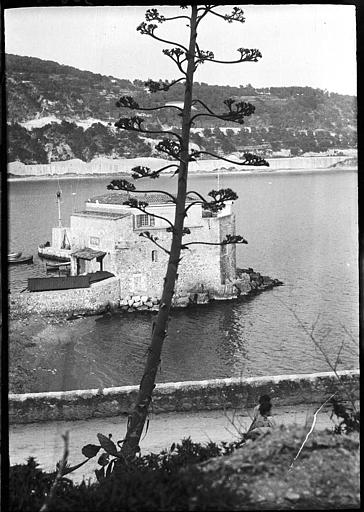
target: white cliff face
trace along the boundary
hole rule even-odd
[[[271,169],[275,170],[282,169],[318,169],[327,168],[347,160],[347,156],[314,156],[312,157],[302,157],[282,158],[268,159]]]
[[[304,157],[294,157],[284,158],[280,157],[276,158],[269,158],[265,159],[269,162],[269,168],[264,166],[260,167],[250,166],[244,166],[241,171],[262,171],[277,170],[322,169],[329,168],[334,165],[337,165],[347,160],[348,156],[320,156]],[[233,164],[219,160],[202,160],[195,162],[190,162],[189,167],[190,171],[205,171],[210,172],[220,170],[239,170],[238,166],[234,167]],[[239,159],[236,157],[230,159],[238,161]]]
[[[153,170],[172,163],[170,161],[159,158],[143,157],[144,158],[122,159],[118,159],[98,158],[86,163],[80,160],[75,159],[49,164],[26,165],[18,161],[9,163],[8,166],[8,173],[14,176],[59,176],[68,174],[81,175],[120,173],[120,172],[127,173],[132,168],[139,165],[149,167]],[[269,167],[263,167],[245,166],[242,168],[231,163],[216,159],[202,160],[190,163],[189,168],[191,172],[236,171],[236,170],[249,171],[292,170],[324,169],[332,167],[339,167],[341,162],[348,160],[348,156],[314,156],[312,157],[301,157],[277,158],[267,159],[270,165]],[[342,167],[347,167],[344,163]],[[355,163],[351,165],[355,168]]]

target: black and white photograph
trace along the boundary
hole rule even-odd
[[[6,5],[3,14],[6,157],[4,169],[7,207],[7,265],[7,350],[8,484],[6,500],[9,511],[35,512],[72,511],[328,510],[360,508],[359,434],[360,428],[359,371],[359,266],[357,108],[357,25],[359,8],[353,3],[109,5],[91,1]]]

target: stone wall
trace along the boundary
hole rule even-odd
[[[111,278],[91,284],[90,288],[78,288],[76,289],[33,292],[14,293],[9,296],[9,306],[11,312],[14,316],[35,313],[51,314],[54,313],[84,313],[95,312],[104,310],[107,305],[113,305],[118,306],[120,297],[120,287],[119,278],[115,277]]]
[[[333,372],[296,375],[286,375],[251,378],[230,378],[199,381],[157,384],[152,401],[154,413],[227,409],[239,409],[243,411],[257,405],[260,394],[270,394],[274,406],[296,406],[300,404],[320,404],[337,390],[336,399],[347,401],[349,395],[355,400],[359,399],[359,370],[339,371],[340,383]],[[138,386],[126,386],[98,390],[94,389],[44,393],[14,394],[9,395],[9,423],[25,423],[62,420],[82,420],[90,418],[124,415],[129,414],[137,398]]]
[[[180,292],[188,290],[197,285],[203,284],[204,287],[213,289],[221,284],[220,269],[220,246],[216,245],[201,245],[198,244],[189,246],[187,250],[181,250],[182,259],[179,266],[179,277],[175,288]],[[186,235],[182,238],[184,243],[196,242],[215,243],[219,243],[219,229],[221,217],[212,217],[201,219],[202,227],[195,229],[191,235]]]
[[[91,284],[90,288],[33,292],[13,293],[9,299],[9,309],[13,318],[31,313],[56,314],[68,313],[75,314],[103,313],[108,307],[121,309],[128,312],[141,311],[159,311],[160,295],[144,293],[125,293],[126,285],[131,277],[126,277],[128,281],[123,280],[123,275]],[[237,278],[224,284],[216,284],[212,287],[205,286],[199,282],[188,288],[177,285],[175,291],[172,302],[172,308],[186,307],[193,304],[206,304],[215,300],[234,300],[247,295],[262,292],[284,284],[278,280],[264,276],[250,268],[248,269],[236,269]],[[191,263],[190,268],[191,276],[195,267]],[[132,279],[139,274],[131,274]],[[154,286],[157,281],[154,277]]]
[[[103,269],[117,275],[118,268],[115,264],[115,247],[120,240],[124,241],[123,234],[131,232],[132,228],[132,217],[127,215],[118,217],[109,216],[100,214],[99,216],[95,215],[91,217],[83,212],[72,214],[70,220],[71,241],[73,250],[89,247],[96,250],[100,250],[106,253],[103,259]],[[99,268],[99,263],[92,259],[88,265],[89,269],[92,264],[95,270]]]
[[[168,255],[147,239],[139,236],[141,231],[134,231],[131,224],[123,234],[124,239],[127,240],[127,247],[118,249],[111,255],[116,274],[120,276],[121,288],[124,297],[126,294],[137,295],[161,296],[168,259]],[[150,230],[151,233],[158,238],[158,243],[163,247],[169,248],[171,235],[164,230]],[[145,228],[146,231],[150,229]]]

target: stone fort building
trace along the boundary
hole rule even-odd
[[[172,235],[168,230],[170,224],[158,217],[164,217],[173,223],[174,219],[175,205],[169,197],[161,193],[138,193],[118,191],[113,191],[87,200],[83,211],[72,214],[70,221],[69,236],[72,248],[71,265],[71,274],[76,275],[103,270],[111,272],[120,279],[120,296],[135,295],[161,296],[168,258],[168,254],[140,234],[146,230],[158,238],[158,244],[169,250]],[[232,283],[236,278],[236,245],[207,245],[197,244],[183,250],[175,292],[176,297],[185,295],[195,291],[209,291],[215,296],[225,296],[227,286],[231,289]],[[201,204],[193,204],[188,210],[184,225],[191,231],[182,238],[185,243],[194,242],[220,243],[228,234],[235,235],[235,219],[232,209],[232,202],[228,202],[223,210],[217,214],[203,210]],[[123,204],[128,198],[134,198],[148,203],[145,214],[139,210]],[[194,198],[188,197],[186,205],[191,204]],[[151,214],[159,215],[154,218]]]

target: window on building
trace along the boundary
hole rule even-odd
[[[139,273],[137,274],[133,274],[132,277],[132,288],[133,292],[138,293],[140,293],[144,291],[145,287],[145,277],[143,274]]]
[[[100,244],[100,239],[99,237],[91,236],[90,237],[89,241],[90,245],[97,246],[101,245]]]
[[[138,228],[154,226],[155,224],[155,218],[152,216],[145,214],[141,214],[143,215],[136,215],[136,227]]]
[[[135,275],[134,273],[133,278],[133,288],[136,289],[140,289],[141,285],[141,281],[142,277],[139,273],[139,275]]]
[[[151,257],[152,255],[152,262],[157,262],[158,260],[158,254],[156,250],[152,250]]]

